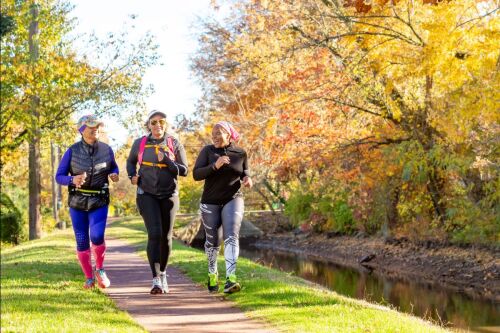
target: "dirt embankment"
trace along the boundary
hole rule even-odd
[[[436,285],[465,293],[473,297],[479,297],[500,302],[500,249],[473,246],[461,247],[429,241],[416,243],[404,238],[398,239],[394,238],[386,239],[373,237],[325,235],[297,231],[287,231],[283,228],[284,222],[283,217],[267,214],[261,215],[247,215],[247,218],[263,231],[265,236],[257,242],[256,246],[266,248],[301,253],[351,267],[361,268],[360,261],[364,261],[363,266],[384,275]]]

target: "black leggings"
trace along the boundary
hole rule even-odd
[[[157,277],[159,273],[165,271],[172,248],[172,232],[176,213],[179,207],[179,200],[178,196],[173,196],[169,198],[160,198],[145,193],[137,195],[137,205],[140,213],[143,218],[148,233],[147,254],[153,277]]]

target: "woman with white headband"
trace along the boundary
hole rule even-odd
[[[167,280],[166,270],[172,247],[172,235],[176,212],[179,208],[178,176],[187,176],[188,170],[186,155],[183,145],[166,131],[167,127],[166,114],[160,111],[154,110],[149,114],[146,123],[146,127],[149,133],[135,140],[132,146],[127,162],[127,172],[132,184],[137,186],[137,205],[139,212],[143,218],[148,235],[147,254],[153,278],[151,294],[163,294],[169,292]]]

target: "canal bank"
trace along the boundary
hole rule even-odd
[[[254,242],[245,246],[242,255],[258,262],[284,271],[291,272],[306,279],[320,284],[347,296],[368,300],[383,304],[390,304],[400,310],[452,326],[482,332],[500,332],[500,250],[491,247],[477,246],[460,247],[438,242],[413,242],[405,238],[397,238],[367,237],[363,235],[347,236],[332,234],[319,234],[298,229],[289,231],[285,216],[277,214],[261,213],[246,215],[251,222],[263,231],[263,236]]]
[[[431,243],[427,243],[422,246],[403,239],[392,239],[387,242],[376,238],[322,235],[296,230],[291,232],[284,229],[279,216],[247,214],[247,218],[263,230],[258,238],[242,236],[241,255],[261,264],[288,272],[319,284],[344,295],[394,307],[401,311],[413,314],[448,326],[474,330],[479,332],[500,331],[500,304],[498,300],[498,257],[492,249],[478,248],[461,248]],[[197,247],[202,248],[203,239],[196,239]],[[195,227],[192,232],[200,231]]]
[[[414,242],[404,237],[398,238],[366,237],[365,235],[347,236],[332,234],[319,234],[309,231],[288,230],[283,216],[266,213],[246,215],[248,219],[263,232],[263,236],[256,241],[254,246],[261,248],[280,250],[308,256],[314,259],[319,259],[340,265],[357,269],[362,267],[391,278],[404,279],[421,282],[465,294],[474,299],[483,299],[500,304],[500,248],[477,246],[469,246],[461,247],[448,244],[430,241]]]
[[[500,332],[500,304],[493,301],[480,298],[472,298],[462,293],[421,281],[416,281],[399,277],[390,277],[362,266],[352,267],[337,264],[295,252],[281,251],[274,248],[256,247],[245,243],[240,252],[240,256],[250,259],[258,263],[281,271],[290,273],[323,286],[331,290],[343,295],[393,307],[399,311],[408,313],[450,327],[465,329],[474,332]]]

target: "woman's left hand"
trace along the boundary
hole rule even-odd
[[[118,182],[119,180],[119,175],[115,173],[111,173],[113,174],[109,174],[109,178],[114,182]]]
[[[243,179],[243,185],[246,187],[251,188],[253,186],[253,182],[251,178],[247,176],[246,175]]]

